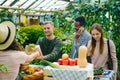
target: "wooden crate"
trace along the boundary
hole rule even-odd
[[[44,71],[44,80],[54,80],[53,77],[48,69],[45,68]]]
[[[23,79],[24,80],[43,80],[43,76],[44,76],[42,71],[40,72],[39,72],[29,75],[24,76]]]
[[[32,19],[28,19],[27,22],[28,25],[39,25],[39,20],[38,19],[30,18]]]
[[[44,73],[42,69],[38,72],[31,72],[31,75],[29,72],[29,75],[26,71],[26,69],[30,68],[28,67],[34,68],[35,66],[38,67],[38,65],[34,65],[24,64],[25,65],[21,65],[20,68],[20,72],[23,72],[27,75],[22,76],[21,78],[20,76],[20,80],[43,80],[44,76]]]

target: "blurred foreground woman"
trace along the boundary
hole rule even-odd
[[[31,61],[39,56],[39,51],[40,53],[39,49],[34,52],[30,55],[28,55],[23,51],[22,50],[19,44],[15,39],[16,29],[15,25],[11,22],[10,21],[7,21],[0,23],[0,64],[5,64],[8,68],[8,72],[4,72],[0,71],[0,80],[15,80],[19,72],[19,68],[21,64],[29,63]]]

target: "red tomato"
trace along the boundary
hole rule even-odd
[[[34,67],[34,72],[38,72],[42,69],[36,67],[35,69]]]
[[[75,58],[75,65],[78,65],[78,58]]]
[[[58,59],[58,61],[57,61],[59,65],[62,65],[62,59],[60,59],[62,58]]]
[[[70,66],[74,66],[75,64],[75,59],[69,59],[69,64]]]
[[[62,60],[62,65],[68,65],[69,61],[70,60]]]

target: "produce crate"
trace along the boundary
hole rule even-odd
[[[44,75],[42,74],[44,74],[42,68],[40,71],[36,72],[32,71],[34,68],[39,68],[41,66],[37,65],[33,65],[25,64],[23,65],[21,65],[20,70],[20,74],[22,74],[22,77],[21,75],[20,80],[43,80]],[[27,69],[29,71],[30,67],[32,69],[30,72],[27,72]]]
[[[23,79],[24,80],[43,80],[43,75],[44,77],[43,72],[44,71],[39,71],[41,72],[32,73],[34,74],[24,76]]]
[[[53,77],[48,69],[45,68],[44,71],[44,80],[54,80]]]
[[[44,70],[44,80],[54,80],[53,76],[52,75],[48,69],[46,67]],[[91,80],[91,78],[89,77],[84,80]]]

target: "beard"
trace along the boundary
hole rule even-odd
[[[84,27],[79,27],[81,28],[75,30],[77,30],[75,33],[75,39],[78,39],[82,33],[84,29]]]
[[[74,29],[76,33],[79,29],[80,28],[74,28]]]

